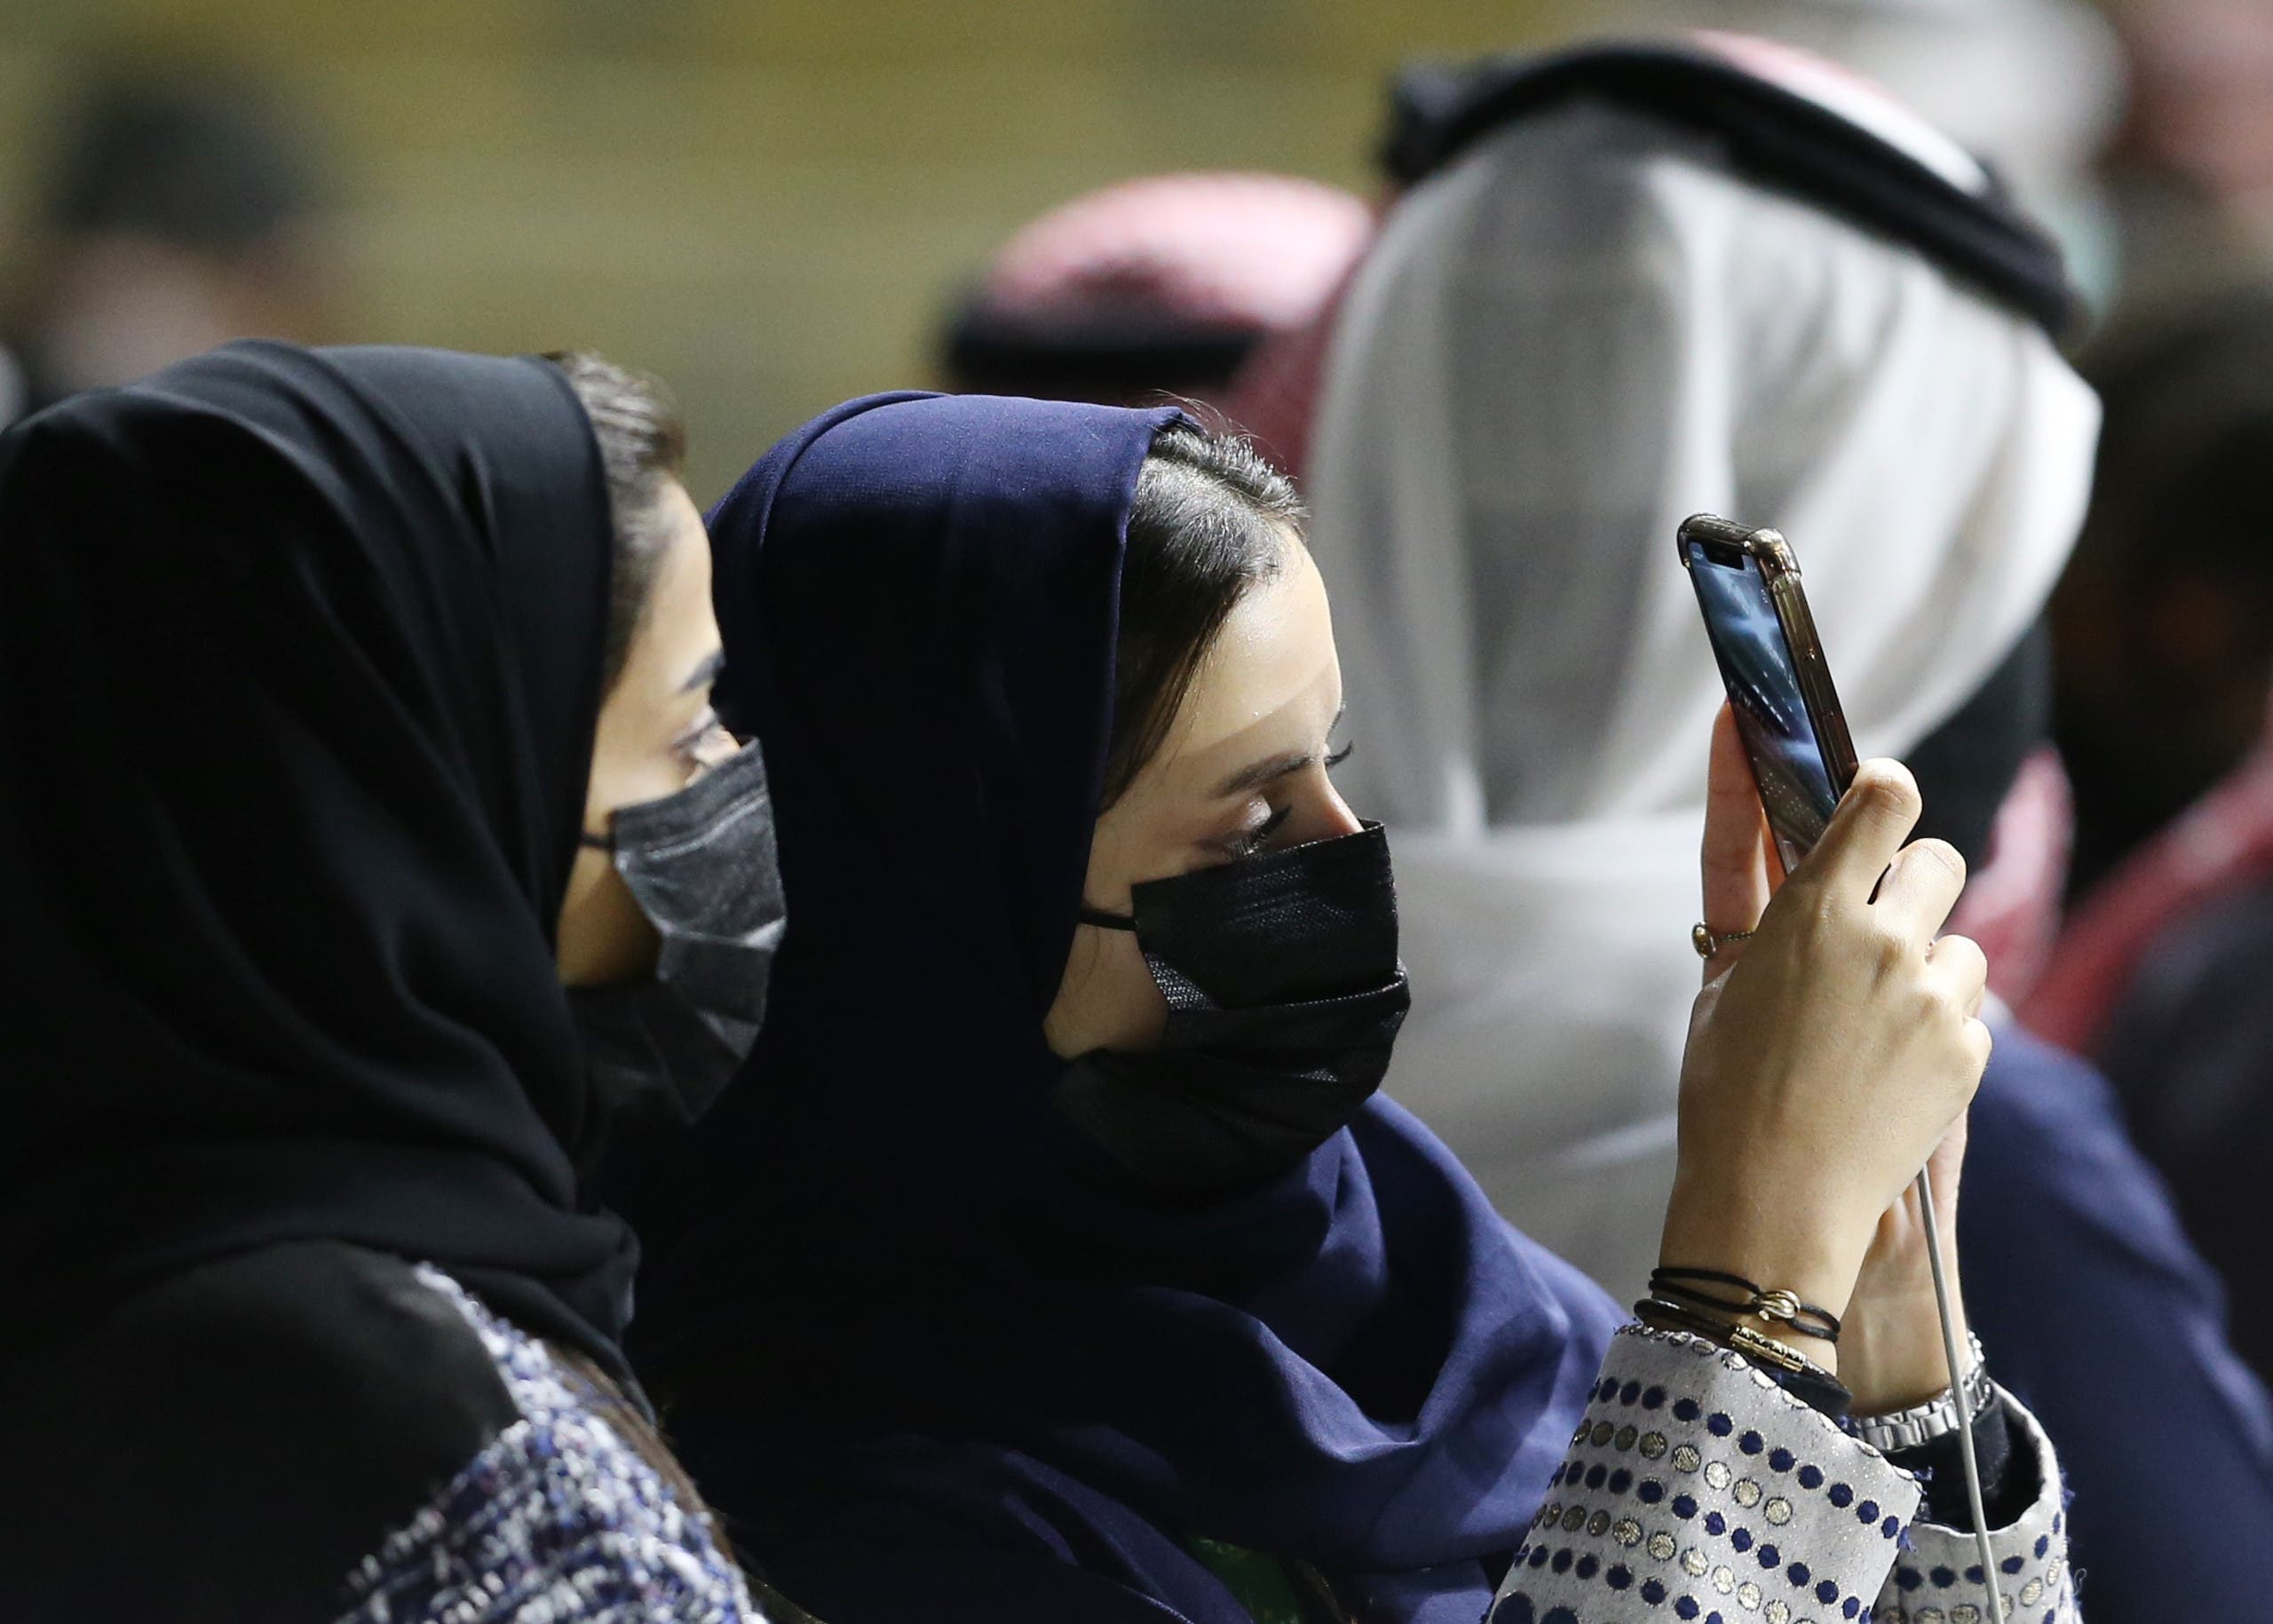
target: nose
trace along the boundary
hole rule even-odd
[[[1319,838],[1332,838],[1359,832],[1364,826],[1330,780],[1322,780],[1323,786],[1319,819]]]

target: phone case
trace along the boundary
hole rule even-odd
[[[1842,796],[1852,781],[1859,764],[1802,585],[1801,571],[1787,540],[1777,529],[1747,527],[1715,516],[1700,514],[1684,520],[1676,532],[1676,552],[1684,569],[1691,567],[1690,542],[1745,551],[1759,566],[1792,658],[1801,693],[1825,757],[1825,764],[1834,789]]]

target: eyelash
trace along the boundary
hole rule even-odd
[[[720,723],[715,709],[707,707],[689,728],[672,742],[673,752],[693,765],[697,761],[696,753],[706,738]]]
[[[1227,849],[1233,860],[1255,856],[1285,824],[1292,814],[1292,804],[1277,809],[1262,823],[1232,837],[1227,844]]]
[[[1225,849],[1233,861],[1255,855],[1287,822],[1293,811],[1292,804],[1277,809],[1261,824],[1250,830],[1243,831],[1226,843]],[[1354,744],[1347,744],[1324,757],[1322,765],[1329,771],[1349,759],[1354,748]]]

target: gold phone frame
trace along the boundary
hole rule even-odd
[[[1787,646],[1802,701],[1815,731],[1833,792],[1841,796],[1851,785],[1859,764],[1802,581],[1802,573],[1786,537],[1774,528],[1746,527],[1712,514],[1697,514],[1683,521],[1676,532],[1676,551],[1683,569],[1691,568],[1691,544],[1744,553],[1757,563]]]

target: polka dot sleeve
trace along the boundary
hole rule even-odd
[[[2071,1624],[2079,1618],[2066,1553],[2064,1498],[2052,1446],[2033,1417],[2008,1395],[2002,1399],[2013,1418],[2016,1452],[2034,1451],[2032,1462],[2016,1459],[2011,1470],[2034,1468],[2040,1487],[2033,1503],[2008,1528],[1992,1531],[1991,1543],[1997,1559],[1998,1584],[2008,1624]],[[1922,1520],[1912,1525],[1872,1615],[1880,1624],[1983,1624],[1990,1616],[1984,1603],[1984,1576],[1974,1535]]]
[[[1918,1480],[1783,1390],[1743,1358],[1698,1337],[1628,1326],[1614,1339],[1584,1418],[1493,1607],[1490,1624],[1602,1624],[1610,1620],[1661,1618],[1715,1624],[1824,1624],[1867,1617],[1880,1604],[1922,1498]]]

